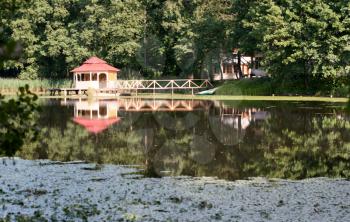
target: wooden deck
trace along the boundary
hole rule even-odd
[[[96,93],[102,93],[113,94],[129,92],[135,92],[136,94],[141,91],[150,91],[154,93],[161,91],[171,91],[172,95],[174,92],[174,90],[190,90],[193,95],[195,90],[206,89],[213,87],[213,86],[208,79],[177,79],[175,80],[119,80],[115,81],[115,87],[113,88],[98,89],[94,89]],[[49,89],[50,95],[54,96],[56,94],[65,96],[74,94],[77,95],[87,95],[88,89],[66,88],[53,88]]]
[[[71,95],[87,95],[87,93],[88,89],[84,89],[68,88],[52,88],[48,90],[51,96],[55,96],[57,92],[57,95],[62,95],[66,96]],[[94,89],[94,92],[99,93],[103,93],[114,94],[118,93],[118,90],[116,89],[111,89],[105,88],[107,89]]]

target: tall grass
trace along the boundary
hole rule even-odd
[[[71,87],[72,80],[68,79],[48,79],[26,80],[22,80],[15,78],[0,78],[0,92],[4,94],[9,94],[17,92],[18,88],[25,85],[26,84],[28,84],[31,91],[37,93],[42,93],[47,91],[47,89],[52,88],[64,88]]]

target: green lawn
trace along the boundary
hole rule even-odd
[[[272,81],[268,78],[258,78],[254,79],[250,79],[234,80],[224,82],[221,86],[218,87],[218,89],[215,94],[218,95],[236,95],[263,96],[272,95],[274,92],[272,84]]]

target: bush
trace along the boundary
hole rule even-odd
[[[38,97],[30,91],[28,85],[25,85],[25,87],[19,87],[19,93],[17,98],[6,101],[4,97],[0,93],[0,156],[13,156],[22,146],[24,144],[24,140],[29,137],[31,140],[35,140],[38,134],[37,122],[36,119],[36,113],[41,110],[36,102]]]

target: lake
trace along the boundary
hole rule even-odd
[[[42,101],[42,111],[38,121],[42,129],[37,142],[27,142],[19,155],[24,159],[47,159],[59,161],[67,161],[80,160],[102,164],[134,165],[141,168],[144,175],[148,177],[179,176],[179,175],[216,177],[221,179],[234,180],[256,177],[299,179],[318,177],[350,177],[350,116],[344,110],[343,103],[305,102],[231,101],[174,100],[133,99],[103,100],[69,100],[51,99]]]

